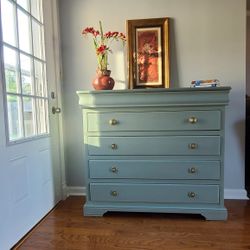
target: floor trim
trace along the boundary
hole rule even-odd
[[[68,186],[67,185],[66,190],[67,197],[70,196],[86,196],[86,187],[78,186]]]
[[[244,189],[224,189],[224,195],[225,199],[232,199],[247,200],[249,199],[247,195],[247,191]]]

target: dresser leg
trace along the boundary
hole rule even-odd
[[[101,208],[89,207],[85,205],[83,211],[84,216],[96,216],[100,217],[104,215],[107,211],[107,210]]]
[[[205,217],[206,220],[227,220],[228,214],[226,209],[221,209],[217,210],[213,210],[205,211],[201,212],[201,215]]]

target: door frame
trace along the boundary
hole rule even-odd
[[[59,157],[60,162],[61,186],[61,199],[66,199],[67,195],[67,189],[66,180],[65,167],[64,144],[64,134],[63,123],[64,115],[63,108],[62,103],[63,105],[62,96],[62,67],[61,44],[60,34],[59,13],[59,9],[58,0],[49,0],[51,5],[52,22],[53,38],[54,59],[55,67],[55,78],[56,82],[55,82],[57,97],[57,106],[61,108],[61,113],[58,117],[58,124],[59,142],[58,140],[60,156]],[[51,112],[51,110],[48,111]]]

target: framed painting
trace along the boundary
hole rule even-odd
[[[127,20],[127,31],[128,53],[129,87],[130,89],[139,88],[168,88],[169,86],[169,18],[152,18],[154,19],[149,19]]]

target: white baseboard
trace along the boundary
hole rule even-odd
[[[224,189],[224,198],[227,199],[233,199],[246,200],[250,199],[247,197],[247,193],[245,189]]]
[[[244,200],[248,200],[247,193],[245,189],[224,189],[224,198],[227,199],[235,199]],[[65,193],[67,197],[71,195],[78,196],[86,196],[86,187],[68,186],[66,187],[65,188]]]
[[[68,186],[66,188],[66,193],[67,197],[71,195],[74,196],[86,196],[86,187],[69,186]]]

